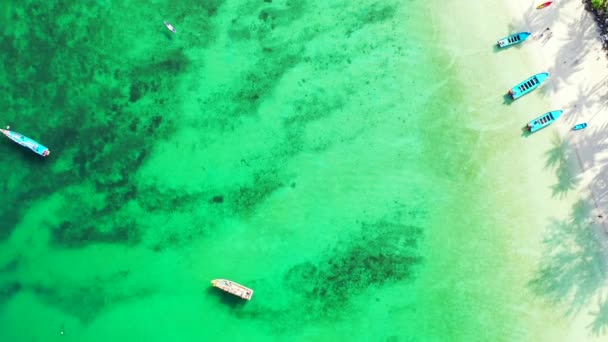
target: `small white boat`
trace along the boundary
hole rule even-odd
[[[246,287],[237,283],[224,279],[215,279],[211,281],[213,286],[218,288],[224,291],[244,299],[250,300],[253,294],[253,290]]]
[[[171,32],[176,33],[176,30],[174,26],[168,22],[166,21],[164,21],[164,24]]]

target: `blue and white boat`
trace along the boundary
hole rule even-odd
[[[555,121],[560,117],[564,110],[554,110],[556,111],[551,111],[544,114],[529,122],[527,126],[528,126],[528,130],[532,133],[537,131],[549,125]]]
[[[526,94],[539,87],[549,76],[549,72],[543,72],[530,77],[509,90],[509,94],[514,100]]]
[[[512,45],[520,43],[527,39],[531,34],[530,32],[519,32],[506,37],[501,39],[497,41],[497,44],[499,48],[503,48]]]
[[[18,144],[24,147],[28,148],[38,154],[44,157],[48,156],[50,154],[50,150],[46,147],[36,141],[29,138],[19,133],[13,131],[7,130],[11,127],[7,127],[7,129],[0,129],[0,132],[13,141]]]

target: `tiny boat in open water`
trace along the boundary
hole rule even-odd
[[[581,130],[587,127],[587,123],[581,123],[576,125],[571,129],[574,130]]]
[[[531,34],[530,32],[520,32],[508,36],[497,41],[498,48],[502,48],[522,42],[528,38]]]
[[[50,154],[50,150],[46,147],[36,141],[25,136],[19,133],[9,130],[10,127],[7,126],[7,129],[0,129],[0,132],[13,141],[18,144],[27,148],[44,157],[48,156]]]
[[[530,77],[509,90],[508,93],[514,100],[530,92],[540,86],[549,76],[549,72],[543,72],[545,73],[540,73]]]
[[[555,111],[551,111],[544,114],[529,122],[527,126],[528,126],[528,130],[532,133],[537,131],[549,125],[555,121],[560,117],[564,110],[557,110]]]
[[[537,9],[541,9],[545,8],[549,6],[554,2],[551,1],[547,1],[549,2],[545,2],[541,4],[536,7]]]
[[[244,299],[249,300],[251,299],[253,294],[253,290],[246,287],[237,283],[224,279],[215,279],[211,281],[213,286],[218,288],[224,291]]]
[[[170,30],[171,32],[176,33],[176,30],[174,26],[168,22],[166,21],[164,21],[164,26],[165,24],[166,28]]]

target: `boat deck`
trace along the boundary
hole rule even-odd
[[[246,287],[237,283],[224,279],[215,279],[211,281],[213,286],[218,288],[224,291],[247,300],[251,299],[253,294],[253,290]]]

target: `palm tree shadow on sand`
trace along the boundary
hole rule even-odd
[[[608,300],[604,299],[600,297],[597,303],[597,311],[590,311],[589,314],[595,317],[592,323],[587,326],[591,331],[595,335],[605,335],[608,330]]]
[[[560,13],[558,10],[557,15],[553,16],[547,16],[546,13],[541,10],[540,11],[535,8],[537,4],[531,3],[529,8],[525,12],[522,20],[515,23],[515,25],[519,25],[519,27],[525,27],[533,33],[539,34],[545,32],[547,28],[549,28],[555,24],[555,23],[560,21]],[[538,36],[534,36],[531,38],[540,39],[544,37]]]
[[[608,103],[608,91],[606,88],[608,78],[604,78],[595,84],[579,84],[576,90],[577,94],[574,100],[564,106],[565,114],[565,121],[566,121],[573,125],[580,122],[592,121],[594,116],[602,113]],[[591,112],[594,106],[599,106],[600,111],[597,113]]]
[[[551,186],[553,197],[559,196],[561,198],[565,197],[569,192],[577,188],[580,182],[580,178],[576,174],[576,157],[575,152],[570,144],[556,133],[555,132],[551,140],[553,146],[545,154],[547,158],[545,165],[545,168],[550,169],[555,169],[557,179],[557,183]]]
[[[608,147],[608,124],[600,125],[594,125],[592,120],[588,122],[590,126],[584,130],[579,132],[575,131],[569,134],[578,134],[577,149],[581,159],[581,167],[585,170],[595,167],[604,165],[608,160],[604,157],[602,157],[601,152],[605,151]]]
[[[574,204],[570,216],[562,221],[555,220],[549,225],[544,242],[544,249],[539,266],[528,286],[534,294],[554,305],[566,305],[566,316],[575,316],[605,294],[607,282],[606,247],[599,238],[597,226],[590,218],[593,210],[592,199],[587,198],[580,200]],[[597,335],[603,334],[608,326],[608,303],[600,299],[597,313],[594,320],[589,326],[591,332]]]
[[[569,23],[566,41],[556,53],[554,64],[553,82],[558,86],[564,84],[568,84],[571,76],[582,70],[583,65],[578,62],[582,61],[589,50],[587,42],[591,39],[596,39],[595,25],[585,25],[586,21],[584,20],[589,14],[586,10],[580,14],[580,18]]]

